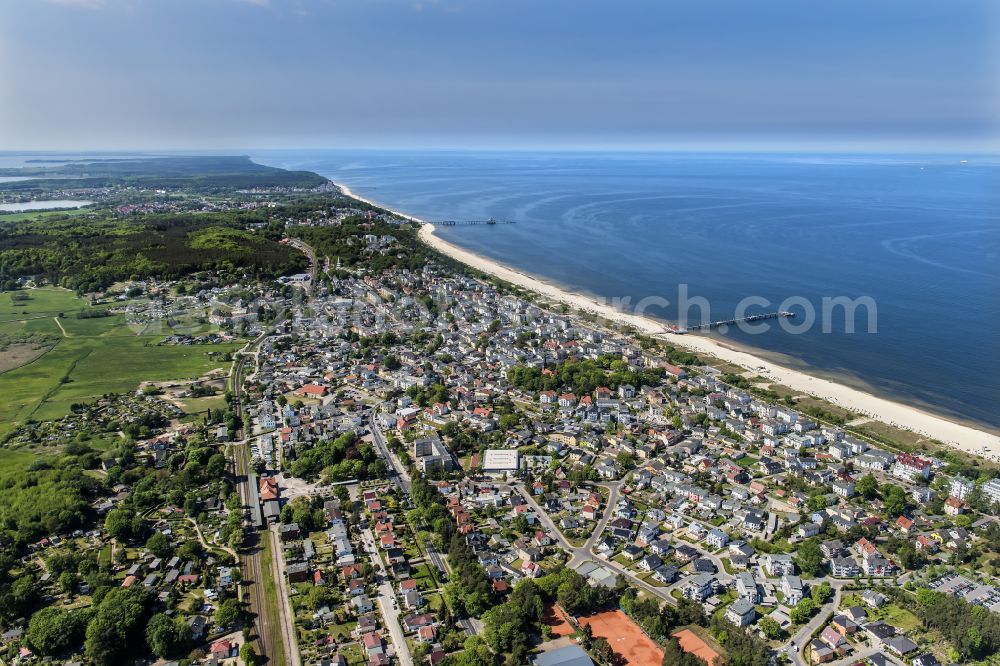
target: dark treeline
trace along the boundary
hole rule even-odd
[[[1000,653],[1000,617],[981,606],[972,604],[962,599],[921,587],[916,594],[916,606],[914,610],[926,628],[938,630],[951,643],[963,661],[978,661]],[[893,597],[913,608],[912,599],[909,594],[898,588],[892,588],[888,591]]]
[[[37,176],[41,179],[2,183],[0,189],[22,193],[43,193],[66,188],[91,188],[121,185],[162,189],[185,189],[211,193],[235,189],[260,187],[313,188],[325,184],[326,179],[312,172],[286,170],[254,163],[247,156],[187,156],[175,157],[116,159],[94,159],[74,161],[64,164],[47,164],[39,162],[23,168],[0,169],[0,175],[29,177]]]
[[[479,616],[497,601],[492,586],[472,549],[457,531],[454,520],[446,508],[443,497],[420,475],[414,475],[410,491],[415,509],[424,523],[430,526],[438,545],[446,547],[452,573],[444,591],[449,608],[456,616]]]
[[[151,277],[177,278],[193,272],[209,270],[266,278],[303,270],[307,264],[306,258],[297,250],[278,243],[265,232],[248,231],[244,227],[250,222],[261,221],[262,213],[226,212],[209,214],[179,213],[123,218],[82,216],[6,223],[0,217],[0,287],[21,276],[41,276],[53,283],[82,292],[103,290],[120,280]]]

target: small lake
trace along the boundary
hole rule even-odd
[[[94,203],[90,201],[74,200],[47,200],[45,201],[34,201],[28,202],[0,204],[0,212],[17,212],[37,210],[80,208]]]
[[[0,177],[0,183],[13,182],[18,182],[22,181],[31,180],[31,177]]]

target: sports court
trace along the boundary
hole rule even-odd
[[[710,666],[713,666],[717,659],[721,661],[719,653],[712,648],[699,636],[689,629],[684,629],[672,635],[679,640],[680,646],[684,652],[690,653],[700,658]]]
[[[627,664],[638,666],[658,665],[662,662],[663,653],[659,646],[646,635],[639,626],[620,610],[603,612],[578,618],[579,624],[591,626],[593,636],[607,639],[612,649],[625,658]]]
[[[551,634],[553,638],[572,635],[574,631],[574,627],[570,624],[565,613],[562,608],[555,604],[550,604],[545,607],[545,613],[542,621],[551,628]]]

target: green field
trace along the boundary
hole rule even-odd
[[[224,394],[221,393],[214,396],[209,396],[197,398],[188,398],[178,401],[182,409],[189,414],[200,414],[209,409],[218,410],[224,410],[227,405]]]
[[[6,449],[0,449],[0,469],[5,473],[13,473],[27,470],[32,461],[37,457],[34,454],[27,451],[21,451]]]
[[[56,315],[60,312],[64,312],[67,316],[84,309],[90,309],[87,303],[70,290],[55,288],[40,288],[0,293],[0,322]],[[15,295],[28,297],[28,301],[14,301]]]
[[[104,394],[134,391],[142,381],[163,381],[196,378],[216,368],[226,368],[229,364],[209,355],[234,351],[240,347],[239,343],[205,346],[157,346],[165,334],[139,335],[119,316],[85,319],[75,319],[75,313],[88,307],[86,302],[67,290],[50,288],[26,291],[31,301],[12,303],[10,293],[0,294],[0,334],[43,333],[59,337],[59,342],[48,352],[27,364],[0,374],[0,437],[27,419],[46,420],[59,418],[68,413],[71,403],[91,401]],[[55,321],[61,311],[67,316]]]

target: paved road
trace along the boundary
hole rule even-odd
[[[425,542],[425,549],[428,558],[435,567],[443,574],[449,574],[449,570],[442,555],[438,553],[434,545],[429,538]]]
[[[369,419],[369,425],[373,440],[381,456],[389,466],[390,473],[400,490],[408,497],[410,492],[411,479],[405,467],[396,455],[389,448],[385,437],[377,421],[377,405],[372,409]]]
[[[532,496],[520,485],[511,486],[511,489],[520,494],[534,510],[543,526],[549,530],[561,545],[570,555],[569,563],[578,564],[588,560],[593,560],[614,570],[633,585],[676,606],[677,600],[669,594],[668,588],[654,586],[640,579],[618,563],[612,560],[604,560],[593,555],[590,549],[595,542],[600,538],[600,534],[608,522],[617,501],[617,493],[620,481],[613,484],[598,484],[610,488],[609,499],[606,505],[604,514],[598,523],[598,527],[584,545],[580,547],[574,546],[568,542],[545,511],[537,504]]]
[[[389,449],[385,438],[377,422],[376,416],[378,405],[373,409],[369,420],[369,424],[373,439],[383,459],[387,461],[394,481],[405,496],[409,497],[411,482],[411,477],[397,455]],[[438,552],[431,541],[427,541],[425,545],[427,557],[438,570],[450,576],[451,570],[445,556]],[[458,618],[457,623],[469,636],[483,633],[483,625],[477,618]]]
[[[399,620],[400,613],[396,602],[389,575],[383,567],[373,535],[370,529],[364,529],[362,533],[362,543],[381,582],[378,587],[378,601],[379,607],[394,646],[397,657],[402,666],[413,666],[413,660]]]
[[[810,622],[803,626],[792,638],[791,642],[799,648],[799,652],[790,652],[789,656],[794,666],[806,666],[806,662],[802,656],[804,650],[813,632],[826,623],[839,606],[842,596],[842,588],[848,581],[829,580],[835,591],[834,595],[830,601],[819,609]],[[813,581],[814,585],[824,581]]]
[[[600,485],[609,489],[609,495],[602,515],[591,535],[582,547],[577,551],[572,553],[572,557],[568,563],[571,567],[582,562],[585,559],[591,559],[594,547],[600,539],[606,527],[613,515],[614,510],[618,502],[619,494],[622,481],[618,481]]]

